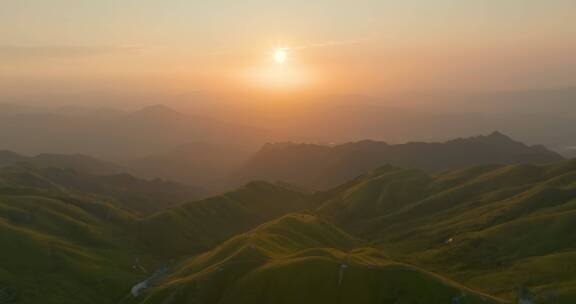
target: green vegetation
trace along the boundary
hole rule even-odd
[[[2,171],[0,184],[0,303],[98,303],[115,303],[129,295],[130,289],[134,284],[147,278],[160,266],[169,263],[171,257],[199,253],[233,235],[244,232],[265,221],[289,212],[303,209],[310,205],[303,194],[284,187],[262,182],[252,183],[241,189],[202,201],[188,203],[170,210],[149,217],[139,218],[118,199],[105,201],[102,197],[70,190],[49,178],[43,169],[9,168]],[[129,188],[125,188],[125,197],[133,197],[140,192],[131,193]],[[83,179],[78,181],[84,183],[90,180]]]
[[[573,303],[576,299],[576,294],[571,286],[576,279],[576,273],[561,265],[572,263],[576,248],[576,161],[567,161],[548,165],[480,166],[433,175],[424,175],[420,172],[390,167],[386,167],[361,177],[346,186],[320,195],[328,199],[320,208],[321,212],[352,233],[371,240],[395,258],[429,269],[455,279],[467,285],[501,297],[512,299],[520,286],[527,286],[543,301],[552,294],[556,303]]]
[[[402,263],[394,262],[375,249],[362,247],[363,243],[315,216],[303,214],[291,214],[265,224],[243,235],[234,237],[211,251],[183,262],[175,272],[136,303],[347,303],[422,303],[423,298],[428,303],[450,303],[456,298],[462,303],[501,303],[498,299],[473,291],[441,277]]]
[[[3,169],[0,174],[0,303],[99,303],[287,303],[511,303],[521,287],[533,295],[536,303],[575,303],[576,294],[576,160],[544,165],[484,165],[433,174],[390,166],[382,167],[326,192],[309,194],[289,185],[264,182],[252,182],[236,190],[203,200],[187,202],[144,217],[137,203],[146,193],[139,187],[125,187],[125,177],[95,177],[63,170],[20,167]],[[131,295],[131,287],[148,279],[151,284],[137,296]],[[167,273],[155,276],[157,269],[167,269]],[[153,204],[154,200],[143,200],[144,204]]]
[[[110,203],[140,215],[150,214],[175,205],[198,198],[201,192],[196,188],[172,182],[161,180],[145,180],[126,174],[102,175],[95,175],[70,169],[52,168],[40,168],[24,162],[18,166],[8,167],[0,169],[0,189],[21,193],[40,192],[49,195],[56,193],[66,195],[75,193],[81,196],[90,196]]]
[[[161,256],[168,257],[181,256],[185,254],[199,253],[210,249],[238,233],[247,231],[261,223],[278,217],[290,212],[304,210],[313,206],[311,200],[304,194],[296,190],[281,185],[262,182],[252,182],[237,190],[196,202],[191,202],[145,218],[138,223],[138,236],[152,251]]]
[[[60,200],[35,196],[0,195],[0,288],[11,295],[4,303],[112,303],[125,293],[131,282],[143,275],[131,270],[134,256],[142,251],[134,241],[124,235],[133,220],[131,215],[111,205],[78,198],[64,197]]]

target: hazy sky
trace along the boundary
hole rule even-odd
[[[43,91],[124,90],[144,91],[151,88],[168,91],[241,89],[254,90],[282,89],[342,93],[363,93],[376,94],[389,91],[442,89],[459,90],[532,88],[576,85],[576,0],[423,0],[401,1],[366,0],[285,0],[210,0],[0,0],[0,98]],[[280,67],[271,60],[273,49],[276,45],[291,48],[288,62]]]

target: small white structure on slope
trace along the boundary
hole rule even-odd
[[[526,287],[520,287],[518,291],[518,304],[533,304],[532,296],[528,288]]]
[[[339,272],[338,288],[339,287],[341,286],[346,268],[348,268],[348,265],[346,264],[341,264]]]

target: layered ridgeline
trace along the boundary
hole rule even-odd
[[[295,190],[282,186],[263,183],[253,183],[237,191],[233,191],[218,197],[198,202],[191,202],[153,216],[141,218],[134,216],[137,212],[119,198],[112,200],[66,188],[43,175],[37,169],[28,171],[18,168],[11,172],[2,171],[0,192],[0,303],[46,303],[50,304],[85,303],[115,303],[127,296],[134,285],[152,275],[156,270],[171,264],[172,257],[179,254],[195,255],[229,237],[246,231],[263,222],[286,212],[297,211],[308,205],[304,195]],[[129,195],[131,188],[125,188],[125,195]]]
[[[374,141],[363,141],[332,146],[287,143],[267,144],[239,171],[232,177],[237,183],[249,180],[279,180],[306,187],[326,189],[347,181],[375,168],[388,164],[402,167],[419,169],[429,172],[435,172],[481,164],[504,164],[543,163],[563,160],[560,155],[541,146],[529,146],[513,140],[497,131],[489,135],[453,140],[442,143],[427,143],[415,142],[395,145]]]
[[[219,144],[199,142],[193,142],[180,145],[166,152],[153,155],[126,160],[122,163],[128,168],[130,168],[130,172],[142,177],[154,178],[158,177],[194,185],[202,185],[203,188],[212,188],[221,189],[223,180],[227,176],[237,169],[254,153],[255,149],[250,149],[246,148],[241,145],[229,144]]]
[[[309,195],[303,193],[299,190],[283,185],[264,182],[252,182],[239,189],[199,201],[192,202],[155,214],[140,221],[138,225],[138,236],[155,254],[167,258],[202,252],[210,249],[238,233],[246,231],[264,222],[281,216],[287,213],[309,209],[315,206]]]
[[[26,194],[40,193],[53,194],[69,194],[78,193],[82,196],[88,196],[105,201],[124,209],[140,215],[149,214],[188,201],[200,198],[203,190],[186,185],[159,179],[151,180],[141,179],[125,173],[109,175],[96,175],[71,169],[59,168],[39,168],[33,165],[24,163],[16,166],[0,168],[0,188],[7,192]]]
[[[126,293],[132,282],[139,280],[142,275],[140,263],[144,263],[148,267],[155,263],[150,257],[142,255],[144,248],[137,243],[131,233],[133,224],[136,219],[129,213],[109,204],[94,200],[88,197],[66,196],[56,192],[46,196],[41,193],[18,194],[11,191],[0,190],[0,303],[46,303],[50,304],[83,303],[114,303]]]
[[[132,157],[165,152],[166,147],[174,147],[188,142],[192,139],[202,142],[224,143],[241,145],[264,141],[268,132],[257,128],[228,122],[213,118],[182,113],[162,105],[155,105],[128,112],[111,109],[107,110],[85,108],[78,111],[67,111],[63,109],[35,109],[31,112],[5,111],[0,104],[0,144],[2,148],[32,154],[48,151],[63,154],[78,153],[102,156],[119,156]]]
[[[576,261],[576,161],[565,161],[547,165],[485,165],[434,174],[388,166],[378,169],[326,192],[311,195],[286,185],[255,181],[233,191],[207,199],[185,203],[142,218],[118,197],[111,199],[69,188],[41,173],[46,170],[20,168],[4,170],[0,198],[0,303],[282,303],[508,303],[513,301],[520,286],[539,303],[573,303],[576,299],[576,273],[571,268]]]
[[[46,153],[33,156],[28,156],[5,150],[0,150],[0,168],[13,166],[25,163],[41,168],[55,168],[70,169],[81,172],[98,175],[116,174],[124,172],[126,170],[119,166],[112,163],[97,159],[89,156],[77,154],[73,155],[57,154],[48,154]]]
[[[373,248],[364,247],[363,243],[315,216],[303,214],[291,214],[265,224],[247,233],[234,237],[208,252],[184,261],[174,267],[173,271],[164,278],[159,278],[152,288],[139,297],[125,299],[125,303],[161,303],[165,304],[188,303],[291,303],[424,303],[504,303],[498,299],[467,288],[447,279],[412,266],[394,261]]]
[[[572,265],[576,265],[576,160],[545,165],[479,166],[432,175],[412,169],[400,169],[389,165],[318,196],[327,201],[320,207],[320,212],[348,231],[370,240],[395,258],[448,276],[469,286],[500,297],[512,299],[519,287],[529,288],[537,303],[576,303],[576,272]]]

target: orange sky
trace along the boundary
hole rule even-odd
[[[0,6],[0,94],[27,92],[32,88],[39,91],[93,90],[143,90],[142,86],[162,92],[182,92],[198,90],[239,90],[277,92],[306,91],[338,94],[353,93],[378,94],[392,91],[437,89],[460,90],[486,90],[567,86],[576,85],[576,24],[572,15],[576,8],[576,2],[565,0],[405,1],[396,4],[383,1],[265,1],[261,0],[196,2],[179,0],[103,1],[54,0],[50,1],[6,0]],[[277,45],[292,48],[288,62],[281,66],[272,61],[272,51]]]

